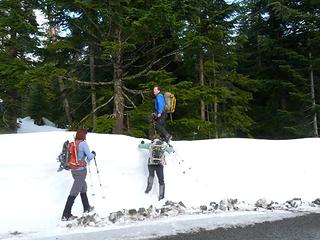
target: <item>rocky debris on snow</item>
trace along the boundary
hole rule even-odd
[[[139,214],[145,217],[150,217],[151,214],[150,213],[148,210],[142,207],[143,208],[139,208],[138,211]],[[151,205],[149,208],[150,210]]]
[[[210,202],[209,207],[210,205],[209,211],[214,211],[218,210],[219,206],[219,204],[213,201],[214,202]]]
[[[268,206],[267,210],[278,210],[282,209],[282,205],[277,202],[272,201],[272,203]]]
[[[200,208],[202,212],[204,212],[208,210],[208,207],[205,205],[201,205]]]
[[[311,202],[316,205],[320,205],[320,198],[318,198],[313,201]]]
[[[282,208],[280,207],[282,206],[278,203],[271,200],[265,199],[266,198],[262,198],[258,200],[257,201],[255,204],[255,208],[256,206],[255,210],[258,211],[260,209],[273,210]]]
[[[218,204],[215,202],[210,202],[209,206],[205,205],[202,205],[199,207],[202,213],[209,212],[213,212],[218,210],[219,208],[219,204]]]
[[[184,213],[185,213],[186,208],[184,204],[182,202],[176,203],[172,201],[166,201],[163,207],[161,208],[160,213],[162,216],[177,215]]]
[[[159,215],[160,210],[156,209],[151,205],[148,209],[142,208],[137,209],[139,210],[133,209],[128,209],[130,210],[124,209],[123,211],[119,211],[110,213],[109,218],[108,216],[109,221],[113,223],[120,222],[124,223],[127,222],[138,221],[142,221],[146,219],[155,217]]]
[[[148,214],[150,214],[150,217],[159,215],[160,210],[156,208],[152,205],[151,204],[147,210]]]
[[[152,205],[148,208],[147,209],[142,207],[137,210],[135,209],[131,209],[127,210],[125,209],[122,211],[112,212],[109,216],[109,221],[113,223],[117,223],[121,222],[121,223],[137,221],[142,221],[146,219],[150,219],[157,218],[163,216],[174,216],[185,213],[186,211],[186,206],[181,202],[166,201],[164,205],[160,208],[156,208]]]
[[[100,223],[102,219],[99,217],[97,213],[92,213],[94,214],[85,214],[81,217],[77,219],[78,223],[78,225],[85,226],[95,226]]]
[[[269,207],[272,203],[272,201],[270,200],[264,199],[266,198],[261,198],[260,200],[259,198],[255,204],[255,207],[259,208],[268,209]]]
[[[320,206],[320,198],[316,199],[312,203],[302,202],[301,198],[295,198],[280,204],[271,200],[268,200],[264,198],[257,200],[255,204],[251,204],[235,199],[230,198],[222,200],[218,203],[212,202],[208,205],[204,204],[198,207],[192,207],[188,208],[181,202],[166,201],[163,207],[157,208],[152,205],[148,208],[128,209],[123,209],[122,211],[112,212],[107,219],[101,219],[96,213],[92,214],[93,213],[88,214],[69,222],[64,226],[69,228],[78,227],[85,227],[89,226],[94,227],[104,226],[111,223],[118,223],[123,224],[152,219],[171,216],[177,216],[183,214],[211,214],[216,212],[229,211],[259,211],[282,210],[286,210],[293,211],[300,210],[304,211],[311,208]]]
[[[22,232],[16,231],[12,231],[14,232],[9,232],[10,235],[19,236],[17,235],[22,235]]]
[[[132,216],[137,214],[137,210],[135,209],[129,209],[128,211],[129,215],[131,215]]]
[[[121,211],[116,211],[118,212],[114,212],[110,213],[109,217],[109,221],[113,223],[118,222],[124,215],[125,214]]]
[[[231,199],[225,199],[220,201],[219,205],[219,209],[222,211],[235,211],[239,210],[238,205],[237,207],[238,201],[237,199],[233,199],[229,198]]]
[[[290,208],[297,208],[301,206],[302,205],[302,201],[301,198],[294,198],[294,199],[286,201],[285,206],[285,207]]]
[[[102,220],[97,213],[85,213],[84,215],[71,221],[67,221],[66,226],[67,228],[82,227],[89,227],[87,226],[95,227],[99,227],[104,226],[103,222],[103,218]]]
[[[140,208],[140,211],[135,210],[137,209],[124,210],[124,214],[122,218],[122,221],[125,222],[139,221],[143,221],[143,220],[147,219],[150,214],[148,214]]]

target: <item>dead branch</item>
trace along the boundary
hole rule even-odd
[[[123,97],[124,95],[126,99],[131,103],[134,108],[136,108],[136,106],[133,101],[129,98],[130,97],[123,92],[125,91],[122,91]]]
[[[114,96],[112,96],[107,102],[101,105],[94,109],[91,113],[87,114],[84,118],[81,119],[79,123],[81,123],[87,119],[90,115],[94,113],[101,108],[105,106],[111,102],[113,100]]]

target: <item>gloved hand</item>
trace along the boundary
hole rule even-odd
[[[153,121],[157,121],[158,118],[157,113],[152,113],[152,117]]]
[[[90,152],[94,155],[95,158],[96,156],[96,152],[94,151]]]

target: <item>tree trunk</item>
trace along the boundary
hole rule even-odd
[[[7,110],[6,114],[3,114],[3,121],[4,123],[7,127],[9,132],[17,132],[17,120],[18,116],[17,109],[17,102],[18,94],[16,88],[12,88],[5,92],[8,96],[8,99],[6,104],[6,108]],[[18,57],[18,53],[16,45],[17,32],[11,31],[10,35],[11,39],[11,43],[8,49],[8,53],[12,58],[17,59]]]
[[[95,128],[96,118],[97,116],[95,110],[97,108],[96,97],[96,89],[94,84],[91,84],[91,96],[92,114],[92,123],[93,129]],[[95,54],[93,46],[90,46],[90,55],[89,59],[90,69],[90,80],[91,82],[95,82]]]
[[[309,67],[310,75],[310,85],[311,89],[312,105],[312,109],[314,110],[313,121],[313,128],[314,136],[318,137],[319,136],[318,133],[317,118],[317,114],[315,109],[316,107],[315,96],[314,81],[313,66],[311,62],[312,56],[311,52],[309,50],[309,57],[310,63]]]
[[[214,119],[215,133],[215,137],[216,139],[219,138],[218,133],[218,104],[217,102],[218,100],[216,95],[214,98]],[[215,68],[215,59],[213,54],[213,88],[216,89],[217,85],[216,75]]]
[[[113,131],[113,133],[119,134],[123,134],[124,124],[124,98],[122,92],[122,88],[123,84],[122,79],[123,72],[122,65],[122,56],[121,49],[118,49],[115,59],[114,68],[114,74],[113,78],[114,82],[114,106],[113,113],[115,117],[116,121]],[[117,31],[117,42],[120,46],[121,40],[121,35],[120,31]]]
[[[72,124],[72,119],[70,105],[66,94],[64,82],[61,76],[59,76],[58,79],[60,93],[63,101],[63,105],[66,115],[69,126],[70,125]]]
[[[201,53],[199,63],[199,73],[200,85],[203,86],[204,86],[204,68],[203,57]],[[202,98],[200,101],[201,120],[205,121],[206,120],[205,115],[205,104]]]
[[[200,50],[199,59],[199,77],[200,85],[203,86],[204,86],[204,63],[202,50]],[[205,104],[202,98],[200,101],[200,112],[201,120],[205,121],[206,120],[205,115]],[[201,25],[201,18],[199,17],[197,18],[199,26]]]
[[[59,88],[61,97],[62,99],[63,105],[67,120],[68,124],[71,125],[72,123],[71,109],[70,106],[65,89],[64,81],[63,80],[62,76],[59,76],[58,79]],[[48,13],[49,27],[48,31],[49,39],[51,40],[52,44],[55,44],[57,40],[57,28],[55,24],[53,22],[52,15],[50,11],[50,8],[48,8]]]
[[[256,31],[256,35],[257,51],[257,58],[256,56],[257,64],[257,70],[260,72],[262,68],[261,53],[261,49],[260,45],[259,36],[257,32]]]

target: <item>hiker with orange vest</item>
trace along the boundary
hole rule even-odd
[[[81,199],[83,206],[84,212],[89,212],[94,209],[89,203],[87,195],[87,185],[86,181],[87,170],[86,163],[90,161],[95,158],[96,154],[94,151],[90,152],[89,147],[86,141],[87,129],[78,129],[76,133],[75,141],[77,164],[77,166],[71,167],[71,173],[74,180],[72,187],[65,206],[61,220],[66,221],[74,219],[78,217],[72,215],[71,212],[72,207],[77,196],[80,192]]]

